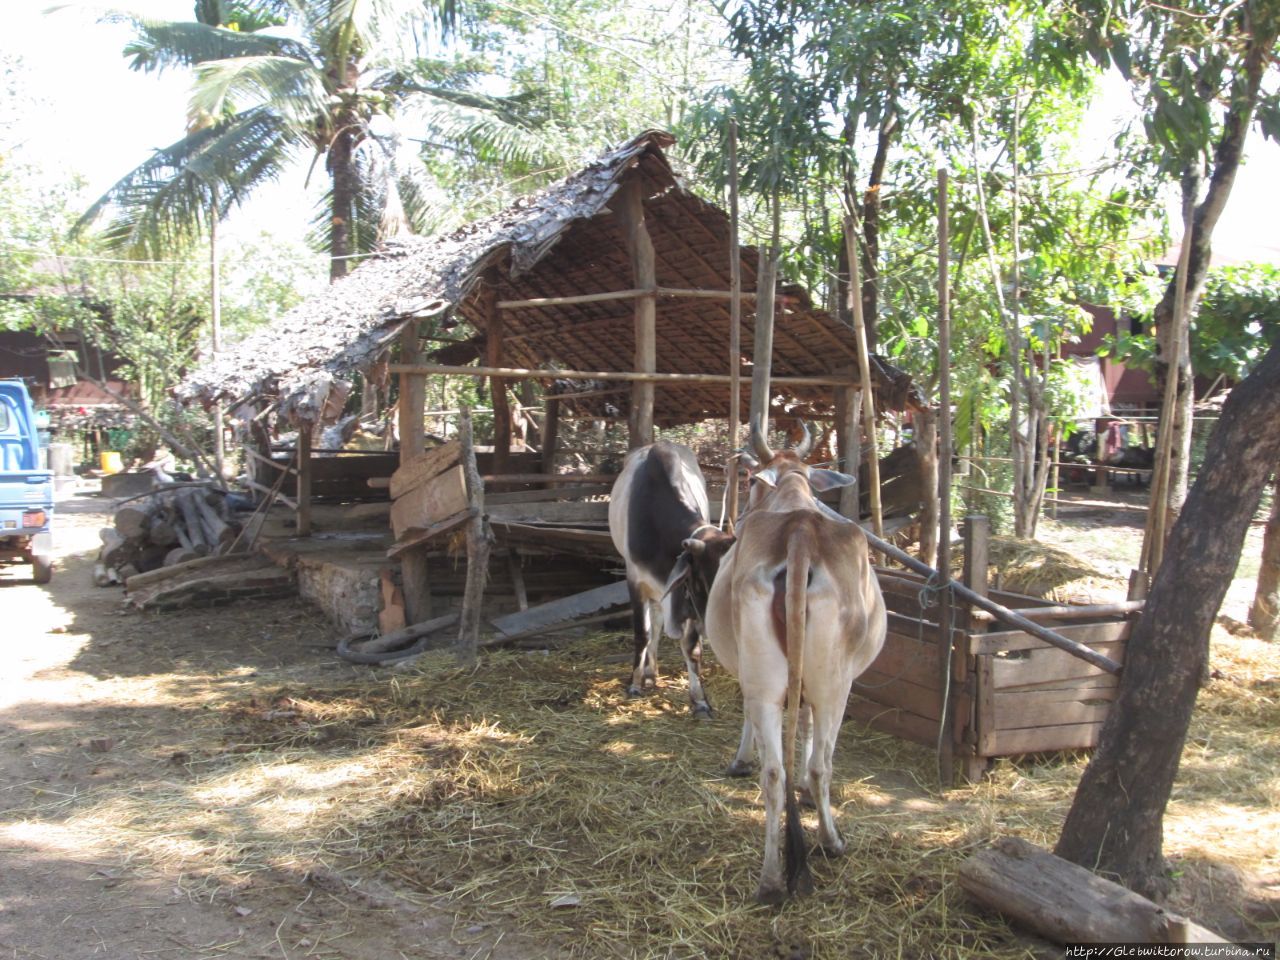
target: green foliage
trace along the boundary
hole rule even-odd
[[[1212,378],[1221,376],[1233,382],[1243,379],[1280,334],[1280,269],[1269,265],[1254,264],[1210,270],[1198,311],[1191,319],[1191,349],[1193,368],[1202,375]],[[1129,366],[1149,372],[1154,372],[1157,355],[1156,338],[1148,322],[1147,329],[1136,333],[1124,332],[1106,337],[1101,352]],[[1124,306],[1132,315],[1149,318],[1153,315],[1163,288],[1158,278],[1149,274],[1135,280],[1127,290]]]

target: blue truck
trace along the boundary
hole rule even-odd
[[[40,468],[39,443],[35,416],[29,394],[22,380],[2,379],[0,383],[0,562],[31,563],[34,581],[42,584],[51,581],[53,567],[51,526],[53,518],[54,492],[53,476],[50,470]]]

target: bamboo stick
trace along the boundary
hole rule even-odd
[[[883,519],[880,495],[880,484],[878,454],[876,439],[874,403],[861,291],[859,253],[853,216],[845,217],[845,232],[850,274],[849,295],[854,324],[855,337],[857,344],[862,399],[863,428],[867,435],[870,446],[868,482],[873,528],[878,536],[883,536]]]
[[[729,456],[725,469],[727,486],[724,504],[724,529],[733,533],[738,511],[739,487],[737,476],[737,457],[736,450],[740,425],[741,376],[741,252],[739,246],[739,191],[737,164],[737,120],[731,120],[729,127],[729,188],[730,210],[729,236],[730,294],[729,368],[729,418],[728,422]]]
[[[460,366],[437,364],[390,364],[388,370],[392,373],[418,375],[501,376],[514,379],[630,381],[651,381],[655,383],[692,384],[728,384],[732,378],[727,374],[650,373],[626,371],[589,371],[518,368],[497,368],[485,366]],[[773,383],[795,386],[850,386],[858,390],[860,384],[848,376],[821,375],[817,376],[776,376],[771,378]]]

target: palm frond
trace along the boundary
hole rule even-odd
[[[322,74],[311,63],[293,58],[272,56],[248,56],[198,64],[189,107],[193,115],[218,118],[229,112],[238,112],[249,106],[270,104],[273,112],[295,127],[304,128],[314,124],[316,118],[328,112],[329,104]]]
[[[292,147],[289,129],[280,117],[263,108],[236,115],[212,127],[193,132],[176,143],[156,151],[153,156],[119,181],[88,209],[73,230],[81,233],[106,213],[113,215],[101,235],[108,247],[135,256],[157,256],[189,242],[207,228],[210,216],[222,217],[264,181],[275,179],[287,163]]]
[[[565,161],[554,139],[546,136],[536,127],[521,120],[511,112],[512,101],[461,91],[439,88],[429,91],[424,89],[402,103],[402,116],[411,116],[424,126],[433,140],[470,150],[482,161],[531,167],[555,166]]]
[[[268,28],[257,32],[243,32],[198,22],[159,21],[130,17],[136,36],[125,46],[123,54],[131,59],[130,69],[149,73],[175,67],[188,67],[208,62],[245,57],[278,56],[307,59],[309,55],[306,47],[293,39],[279,35]]]

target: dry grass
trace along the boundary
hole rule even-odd
[[[752,903],[762,847],[762,808],[755,783],[723,777],[741,723],[735,680],[712,669],[707,686],[719,716],[701,724],[688,717],[684,682],[670,677],[651,699],[626,700],[615,655],[624,647],[620,638],[597,634],[556,653],[512,652],[489,655],[475,671],[461,672],[442,654],[407,672],[368,674],[363,683],[260,683],[252,694],[214,700],[180,751],[171,775],[68,811],[79,827],[113,831],[132,855],[196,875],[213,888],[275,871],[337,868],[350,877],[381,877],[408,895],[448,906],[458,917],[454,936],[484,956],[494,929],[517,929],[579,957],[1013,957],[1030,955],[1033,945],[970,906],[952,882],[957,865],[970,851],[997,835],[1014,833],[1051,846],[1085,760],[1071,755],[1001,764],[987,783],[937,792],[931,751],[850,726],[837,752],[834,800],[850,848],[845,858],[815,862],[817,893],[777,911]],[[1216,660],[1222,675],[1204,694],[1167,824],[1168,851],[1189,869],[1208,857],[1259,874],[1276,871],[1280,750],[1276,651],[1228,637]]]

